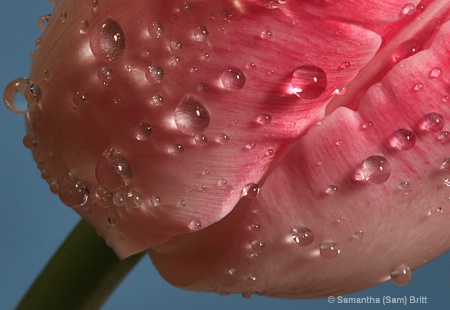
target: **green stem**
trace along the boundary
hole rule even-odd
[[[105,243],[103,239],[97,236],[94,229],[86,221],[81,220],[55,254],[28,291],[18,306],[16,310],[43,309],[99,309],[104,302],[123,279],[142,257],[143,253],[138,254],[121,261]]]

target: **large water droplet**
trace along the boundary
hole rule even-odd
[[[400,266],[390,273],[391,281],[397,285],[402,286],[407,285],[410,281],[412,277],[412,272],[408,266],[401,265],[403,266]]]
[[[445,121],[443,116],[441,114],[434,112],[427,114],[423,119],[421,124],[421,128],[426,131],[428,131],[434,133],[441,131],[443,129]]]
[[[411,149],[415,146],[416,140],[416,138],[413,132],[409,130],[405,129],[399,129],[394,133],[390,139],[390,145],[394,148],[401,151],[406,151]]]
[[[64,177],[59,186],[58,194],[61,201],[68,206],[72,207],[81,206],[85,205],[88,199],[88,191],[85,185],[78,179],[70,174],[69,174]]]
[[[256,122],[261,125],[265,125],[269,124],[272,120],[272,116],[270,114],[264,113],[262,114],[261,114],[257,117]]]
[[[314,240],[314,233],[309,229],[305,227],[298,227],[293,229],[292,234],[292,238],[295,244],[299,245],[300,246],[307,246],[311,244]]]
[[[125,35],[122,28],[118,22],[113,19],[109,18],[96,25],[95,29],[92,32],[90,40],[90,46],[93,53],[98,59],[104,62],[112,62],[116,60],[121,57],[124,53],[126,49],[126,42]]]
[[[190,230],[194,231],[199,230],[202,228],[202,222],[199,220],[192,220],[189,224],[188,226]]]
[[[363,161],[362,165],[359,170],[355,174],[355,180],[362,180],[367,181],[371,183],[378,184],[384,183],[390,177],[391,169],[390,165],[388,161],[385,157],[377,155],[369,157]]]
[[[168,148],[169,155],[170,154],[175,155],[179,155],[183,153],[184,151],[184,146],[180,143],[176,143],[178,144],[170,145]]]
[[[27,113],[27,107],[25,101],[19,102],[16,97],[17,93],[21,94],[23,98],[27,98],[26,93],[30,87],[30,83],[29,79],[23,78],[19,78],[10,82],[5,89],[3,96],[4,102],[7,108],[14,113],[23,114]]]
[[[442,74],[443,73],[441,68],[437,67],[436,67],[432,69],[429,74],[430,78],[437,78],[441,76]]]
[[[294,93],[300,98],[310,100],[315,99],[321,96],[325,90],[327,86],[327,76],[323,69],[313,65],[304,65],[297,68],[293,73],[291,79],[291,85]]]
[[[325,259],[334,259],[339,255],[340,251],[337,246],[337,243],[330,241],[325,241],[327,242],[323,242],[320,246],[320,256]]]
[[[259,193],[260,189],[258,185],[254,183],[249,183],[243,188],[242,193],[243,197],[251,198],[252,199],[257,197]]]
[[[229,91],[237,91],[241,90],[244,86],[246,82],[246,78],[244,74],[240,69],[236,68],[228,68],[222,73],[221,77],[221,81],[224,88]]]
[[[393,60],[396,62],[400,61],[404,59],[413,55],[422,50],[422,45],[420,41],[415,39],[411,39],[400,44],[395,51],[393,55]]]
[[[210,115],[208,111],[201,102],[191,95],[186,95],[181,101],[176,108],[174,114],[174,118],[176,125],[181,132],[188,135],[193,135],[201,133],[207,128],[210,122]]]
[[[95,171],[97,180],[101,185],[112,190],[117,189],[126,185],[133,176],[131,168],[127,161],[118,150],[112,148],[103,152],[103,153],[96,166],[96,171]]]
[[[402,14],[405,15],[412,15],[416,12],[416,8],[415,4],[411,3],[409,3],[405,5],[402,10]]]

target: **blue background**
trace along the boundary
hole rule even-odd
[[[30,153],[22,144],[22,138],[25,132],[23,117],[10,112],[4,107],[0,105],[0,203],[0,310],[13,309],[23,294],[60,244],[79,220],[78,216],[62,204],[55,195],[51,194],[45,181],[42,180]],[[356,305],[330,304],[325,300],[283,300],[256,296],[246,300],[239,295],[223,296],[212,294],[188,292],[172,287],[163,280],[154,269],[149,259],[145,258],[139,264],[129,275],[102,309],[193,309],[197,307],[204,309],[259,309],[362,309]],[[40,34],[37,24],[38,18],[52,9],[47,0],[24,1],[2,0],[0,7],[2,13],[0,20],[0,87],[1,91],[13,79],[27,75],[30,62],[29,53],[34,50],[34,41]],[[450,309],[450,251],[446,254],[414,272],[412,282],[404,287],[399,287],[389,282],[351,296],[394,297],[427,296],[428,305],[408,305],[408,309]],[[387,309],[399,309],[405,306],[390,304]],[[369,305],[367,309],[386,308],[380,305]]]

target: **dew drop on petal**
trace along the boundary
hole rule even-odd
[[[266,245],[262,242],[258,240],[253,240],[250,245],[251,249],[254,251],[258,253],[260,253],[264,250],[265,246]]]
[[[441,131],[443,129],[445,121],[444,118],[441,114],[434,112],[427,114],[423,119],[421,124],[421,128],[426,131],[434,133]]]
[[[379,155],[371,156],[364,160],[361,166],[355,174],[355,180],[362,180],[367,181],[371,183],[378,184],[384,183],[389,178],[391,173],[391,169],[390,165],[388,161],[385,157]]]
[[[148,31],[149,33],[152,38],[159,38],[163,35],[164,31],[164,27],[163,26],[160,22],[156,21],[155,21],[149,26]]]
[[[394,52],[393,59],[396,62],[398,62],[417,53],[422,50],[422,44],[419,40],[415,39],[410,39],[400,44]]]
[[[327,193],[325,194],[332,195],[336,194],[339,189],[339,187],[335,185],[329,185],[325,191]]]
[[[217,142],[220,144],[226,144],[230,141],[230,137],[225,133],[222,133],[217,136],[216,141]]]
[[[356,239],[362,238],[364,236],[364,232],[362,230],[358,230],[360,231],[357,231],[353,233],[353,237]]]
[[[50,19],[51,15],[52,14],[45,14],[41,16],[38,21],[38,28],[42,31],[44,30]]]
[[[112,190],[119,188],[125,185],[132,179],[133,175],[132,169],[127,161],[118,150],[112,148],[104,151],[97,163],[95,172],[97,181],[103,186]]]
[[[150,204],[154,207],[160,206],[161,202],[161,198],[159,196],[155,195],[151,196],[150,200]]]
[[[398,188],[406,195],[410,194],[412,191],[411,187],[411,183],[408,181],[405,181],[401,182],[398,186]]]
[[[191,95],[186,95],[180,102],[176,108],[174,113],[174,117],[175,123],[178,129],[183,133],[189,135],[193,135],[202,133],[208,126],[210,122],[210,115],[208,111],[202,103],[197,99]]]
[[[196,135],[194,138],[195,143],[198,145],[206,145],[207,141],[208,143],[208,139],[205,135],[201,134],[200,135]]]
[[[292,238],[294,243],[300,246],[307,246],[311,244],[314,240],[314,233],[309,229],[305,227],[298,227],[293,229],[292,234]]]
[[[118,193],[114,193],[113,196],[113,204],[117,206],[123,206],[125,203],[125,198],[122,194]]]
[[[416,7],[414,3],[409,3],[405,5],[402,10],[402,14],[405,15],[413,15],[416,11]]]
[[[242,192],[242,196],[245,197],[252,199],[257,197],[259,193],[260,189],[258,185],[254,183],[249,183],[243,188]]]
[[[84,19],[81,23],[80,30],[79,28],[79,33],[85,35],[89,27],[89,21],[85,20]]]
[[[151,135],[152,131],[152,127],[148,123],[142,122],[141,121],[134,129],[134,136],[137,140],[142,141],[144,141],[148,139]]]
[[[84,92],[80,91],[75,91],[73,95],[73,101],[76,107],[77,106],[82,105],[87,103],[88,101],[88,94]]]
[[[161,83],[164,78],[164,71],[161,67],[157,66],[149,66],[146,72],[146,77],[149,82],[156,83]]]
[[[365,122],[361,125],[361,129],[365,130],[369,129],[373,127],[373,122],[371,121],[367,121]]]
[[[442,142],[447,142],[445,141],[449,140],[450,136],[450,132],[448,131],[443,131],[438,134],[438,140],[440,140]]]
[[[232,92],[241,90],[244,86],[246,82],[246,77],[245,75],[240,69],[236,68],[229,68],[224,71],[223,72],[221,76],[221,82],[224,88],[227,90]]]
[[[325,241],[327,242],[323,242],[320,246],[320,256],[324,259],[334,259],[339,255],[340,251],[341,250],[337,247],[337,243],[330,241]]]
[[[272,116],[270,114],[264,113],[262,114],[261,114],[257,117],[256,122],[260,125],[265,125],[269,124],[272,120]]]
[[[411,131],[406,129],[399,129],[394,133],[390,139],[390,145],[395,149],[402,151],[406,151],[410,150],[415,146],[416,140],[415,134]]]
[[[111,69],[107,67],[101,67],[98,72],[98,76],[99,80],[103,83],[104,86],[108,86],[108,85],[111,80],[113,76],[113,73]]]
[[[441,163],[440,168],[442,170],[450,171],[450,158],[447,158]]]
[[[36,137],[35,134],[31,133],[27,134],[26,134],[23,139],[23,144],[26,148],[30,149],[34,148],[38,146],[38,142]]]
[[[98,59],[104,62],[114,62],[124,54],[126,50],[126,42],[125,35],[122,28],[118,22],[113,19],[109,18],[96,25],[95,29],[92,32],[90,40],[90,46],[93,53]]]
[[[150,99],[151,104],[156,106],[160,106],[164,104],[164,98],[160,95],[154,95],[153,97],[152,95],[151,101]]]
[[[408,284],[411,280],[412,276],[412,272],[408,266],[401,265],[403,266],[400,266],[390,273],[390,275],[392,282],[399,286],[403,286]]]
[[[105,208],[110,206],[112,202],[113,194],[112,192],[105,188],[104,187],[98,186],[94,191],[93,199],[98,206],[103,207]]]
[[[25,93],[29,87],[29,80],[25,78],[19,78],[10,82],[5,89],[3,97],[4,98],[4,102],[7,108],[12,112],[18,114],[23,114],[27,113],[27,107],[24,100],[20,100],[15,96],[18,94],[22,95],[21,99],[25,99]]]
[[[70,174],[69,174],[64,177],[60,183],[58,193],[60,200],[65,204],[70,207],[81,206],[85,205],[88,199],[88,190],[84,184],[78,179]]]
[[[263,30],[260,35],[262,39],[271,39],[273,35],[274,34],[270,31],[272,30]]]
[[[184,151],[184,147],[181,143],[177,143],[177,144],[172,145],[168,147],[168,150],[169,154],[178,155],[182,154]]]
[[[209,35],[209,32],[206,26],[202,25],[198,27],[194,30],[193,36],[194,34],[194,39],[198,41],[203,41],[207,39]]]
[[[303,99],[311,100],[317,98],[321,96],[325,90],[327,86],[327,76],[323,69],[313,65],[304,65],[297,68],[293,73],[291,79],[291,86],[293,90],[294,94]]]
[[[125,199],[126,205],[133,208],[140,207],[143,203],[142,196],[135,190],[131,190],[127,192]]]
[[[434,68],[430,71],[429,76],[431,78],[437,78],[441,76],[442,74],[443,73],[441,68],[437,67]]]
[[[199,220],[192,220],[189,224],[188,226],[190,230],[195,231],[200,230],[202,227],[202,222]]]

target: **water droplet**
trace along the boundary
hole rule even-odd
[[[434,112],[427,114],[423,119],[421,124],[421,128],[426,131],[434,133],[441,131],[443,129],[445,121],[444,118],[441,114]]]
[[[164,31],[164,27],[163,26],[160,22],[156,21],[155,21],[149,26],[148,31],[149,33],[152,38],[159,38],[163,35]]]
[[[97,205],[105,208],[110,206],[112,202],[113,194],[112,192],[111,192],[106,188],[99,186],[94,190],[94,200]]]
[[[126,200],[127,206],[135,208],[135,207],[139,207],[143,204],[142,197],[138,192],[134,190],[131,190],[127,192],[125,202]]]
[[[334,94],[339,95],[345,95],[347,92],[347,88],[344,84],[343,86],[340,86],[336,88],[335,89],[333,92]]]
[[[208,93],[210,90],[210,88],[208,84],[204,83],[200,83],[198,89],[199,92],[202,93]]]
[[[276,9],[281,7],[287,3],[287,0],[261,0],[263,3],[263,5],[270,9]]]
[[[209,33],[207,27],[203,25],[202,25],[198,27],[194,30],[193,36],[194,34],[194,39],[198,41],[203,41],[207,39],[209,35]]]
[[[411,39],[404,42],[400,44],[394,52],[393,57],[394,62],[398,62],[413,55],[422,50],[422,45],[420,41],[415,39]]]
[[[237,270],[234,268],[230,268],[232,269],[227,270],[228,275],[233,276],[237,274]]]
[[[327,193],[325,194],[332,195],[336,194],[339,189],[340,188],[334,185],[329,185],[325,191]]]
[[[228,182],[224,179],[220,179],[217,183],[219,187],[220,186],[221,187],[226,185],[227,183]]]
[[[48,82],[50,79],[50,75],[49,70],[45,69],[43,71],[43,76],[44,80]]]
[[[256,122],[260,125],[265,125],[269,124],[272,120],[272,116],[270,114],[264,113],[262,114],[261,114],[257,117]]]
[[[342,62],[340,66],[339,65],[338,70],[341,70],[348,69],[350,66],[351,65],[350,62],[346,61],[347,62]]]
[[[220,133],[216,139],[216,143],[217,142],[221,144],[225,144],[229,142],[230,141],[230,137],[225,133],[221,133],[221,135]]]
[[[450,177],[444,177],[443,180],[443,185],[449,187],[450,187]]]
[[[341,140],[337,140],[335,143],[336,146],[341,146],[343,143],[343,141]]]
[[[416,140],[415,134],[411,131],[406,129],[399,129],[394,133],[390,139],[390,145],[394,148],[401,151],[406,151],[410,150],[415,146]]]
[[[113,73],[111,69],[107,67],[101,67],[98,72],[98,76],[100,80],[103,84],[104,86],[108,86],[108,85],[111,80],[113,76]]]
[[[201,135],[196,135],[194,138],[195,143],[198,145],[206,145],[206,144],[208,141],[207,137],[205,135],[199,134]]]
[[[161,83],[164,78],[164,71],[161,67],[157,66],[149,66],[146,73],[146,77],[149,82],[156,83]]]
[[[89,21],[85,20],[84,19],[81,23],[81,25],[79,31],[80,34],[84,34],[86,33],[89,26]]]
[[[258,224],[251,224],[250,226],[250,230],[255,231],[257,231],[261,229],[261,226]]]
[[[171,41],[170,44],[170,48],[173,50],[180,50],[184,47],[183,46],[182,42],[176,41]]]
[[[443,131],[438,134],[438,140],[440,140],[442,142],[447,142],[445,141],[449,140],[450,136],[450,132],[448,131]]]
[[[160,106],[164,104],[164,98],[160,95],[156,95],[152,96],[151,100],[151,104],[155,105],[156,106]]]
[[[450,102],[450,97],[448,95],[444,95],[441,99],[442,104],[443,103],[447,103]]]
[[[118,22],[113,19],[109,18],[97,24],[92,32],[90,40],[90,46],[93,53],[98,59],[104,62],[114,62],[124,54],[126,49],[126,42],[125,35],[122,28]]]
[[[411,185],[409,181],[404,181],[400,183],[398,187],[402,192],[406,195],[410,194],[412,192]]]
[[[363,237],[364,236],[364,232],[361,230],[354,232],[353,237],[353,238],[358,239]]]
[[[377,155],[369,157],[363,161],[362,165],[359,170],[355,174],[355,179],[359,181],[359,180],[363,180],[367,181],[371,183],[378,184],[384,183],[390,177],[391,169],[390,165],[388,161],[385,157]]]
[[[221,77],[221,81],[224,88],[229,91],[237,91],[241,90],[244,86],[246,82],[246,78],[244,74],[240,69],[236,68],[228,68],[222,73]]]
[[[450,158],[447,158],[441,163],[440,168],[442,170],[450,171]]]
[[[95,172],[97,181],[103,186],[112,190],[117,189],[126,185],[133,176],[132,169],[127,161],[117,149],[111,148],[112,149],[105,150],[97,163]]]
[[[268,149],[265,153],[264,155],[267,157],[272,156],[274,154],[274,150],[272,149]]]
[[[273,33],[269,30],[266,30],[262,31],[260,35],[262,39],[271,39],[273,35]]]
[[[182,207],[182,208],[187,206],[187,202],[185,200],[181,200],[179,201],[178,201],[177,205],[178,207]]]
[[[190,230],[195,231],[200,230],[202,227],[202,222],[199,220],[192,220],[189,224],[189,226],[188,224]]]
[[[442,214],[443,212],[443,211],[442,207],[436,207],[432,208],[428,213],[428,216],[438,216]]]
[[[405,5],[402,10],[402,14],[405,15],[412,15],[416,12],[416,8],[415,4],[411,3],[409,3]]]
[[[373,122],[371,121],[367,121],[365,122],[361,125],[361,129],[365,130],[369,129],[373,127]]]
[[[119,193],[114,193],[113,198],[113,204],[117,206],[123,206],[125,203],[125,199],[123,195]]]
[[[251,198],[252,199],[257,197],[259,193],[260,189],[258,185],[254,183],[249,183],[242,189],[243,197]]]
[[[26,134],[23,139],[23,145],[27,148],[31,149],[36,147],[38,146],[38,142],[36,137],[35,134],[31,133],[27,134]]]
[[[325,259],[334,259],[339,255],[340,251],[338,248],[336,243],[331,241],[325,241],[327,242],[323,242],[320,246],[320,256]]]
[[[437,67],[436,67],[432,69],[429,74],[430,78],[437,78],[441,76],[442,74],[443,73],[441,68]]]
[[[69,174],[64,177],[60,183],[58,193],[60,200],[65,204],[70,207],[83,206],[87,203],[88,197],[88,191],[85,185],[78,179],[70,174]]]
[[[198,134],[204,131],[208,126],[210,122],[210,115],[208,111],[202,103],[197,99],[191,95],[186,95],[181,101],[176,108],[174,114],[174,119],[177,127],[181,132],[185,134],[190,135]]]
[[[52,14],[45,14],[41,16],[38,21],[38,28],[42,31],[44,30],[50,19],[51,15]]]
[[[304,65],[297,68],[293,73],[291,79],[291,84],[294,94],[303,99],[311,100],[317,98],[321,96],[325,90],[327,86],[327,76],[325,72],[320,68],[316,66],[312,65]]]
[[[314,233],[309,229],[305,227],[298,227],[293,229],[292,234],[292,238],[294,243],[300,246],[307,246],[311,244],[314,240]]]
[[[161,198],[159,196],[155,195],[154,195],[153,196],[152,195],[150,199],[150,203],[153,207],[157,207],[160,206],[161,202]]]
[[[412,272],[408,266],[402,265],[400,266],[390,273],[390,275],[392,282],[396,284],[396,285],[403,286],[408,284],[411,280],[412,276]]]
[[[75,91],[73,95],[73,101],[75,105],[75,106],[79,106],[87,103],[88,101],[88,94],[84,92],[79,91]]]
[[[256,146],[256,144],[252,142],[253,143],[249,143],[245,145],[244,149],[247,150],[251,150],[255,148]]]
[[[172,145],[168,147],[168,152],[171,154],[175,155],[179,155],[183,153],[184,151],[184,147],[181,143],[177,143],[177,144]]]
[[[63,23],[65,23],[67,20],[67,12],[65,11],[61,13],[60,17],[60,21]]]
[[[19,102],[16,97],[17,93],[22,94],[23,98],[27,99],[28,103],[31,103],[28,98],[27,93],[30,87],[30,80],[25,78],[20,78],[12,81],[8,84],[4,91],[4,102],[6,106],[11,112],[19,114],[23,114],[27,113],[27,107],[18,107],[25,104],[19,104],[24,102],[26,100],[22,100],[22,102]]]
[[[259,253],[263,252],[264,248],[265,248],[265,244],[262,242],[258,240],[253,240],[250,245],[251,249],[256,252]]]
[[[134,130],[134,135],[136,139],[140,141],[144,141],[148,139],[151,135],[152,131],[152,127],[148,123],[142,122],[137,125],[136,126]]]
[[[413,88],[414,91],[417,92],[423,89],[423,84],[421,83],[416,83]]]
[[[111,226],[115,226],[117,222],[117,219],[114,217],[108,217],[108,222]]]

